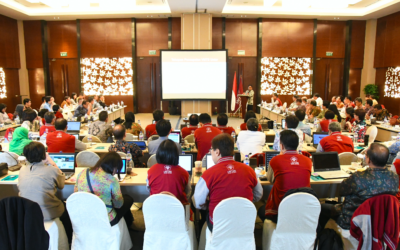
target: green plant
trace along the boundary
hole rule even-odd
[[[366,95],[369,94],[374,96],[377,101],[379,99],[379,95],[378,86],[374,84],[367,84],[364,88],[363,90]]]

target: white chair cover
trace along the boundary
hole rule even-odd
[[[159,139],[159,135],[153,135],[149,137],[148,140],[148,141],[152,141],[157,140]]]
[[[96,136],[92,135],[92,142],[97,143],[102,143],[102,141]],[[82,140],[82,142],[87,143],[88,143],[88,139],[87,141],[88,135],[86,135]]]
[[[139,137],[132,135],[134,134],[128,133],[126,133],[126,137],[125,140],[128,141],[132,141],[138,138]]]
[[[266,219],[264,222],[263,233],[263,250],[278,249],[313,250],[316,237],[316,230],[321,209],[321,205],[316,197],[307,193],[295,193],[283,199],[278,208],[278,223],[276,224],[271,221]]]
[[[123,152],[117,152],[121,157],[122,159],[126,159],[126,154]]]
[[[96,153],[89,151],[82,151],[77,154],[76,159],[77,167],[85,168],[89,168],[95,166],[95,164],[99,161],[100,157]]]
[[[184,140],[185,141],[187,141],[189,143],[195,143],[195,140],[194,135],[189,135],[185,137]]]
[[[152,154],[154,155],[151,155],[147,162],[147,167],[149,168],[156,164],[157,164],[156,155],[157,154]]]
[[[118,224],[112,227],[110,224],[105,204],[99,197],[90,193],[83,192],[79,192],[71,195],[67,200],[67,208],[73,227],[73,236],[71,249],[84,250],[108,250],[112,249],[128,250],[133,247],[129,234],[129,232],[124,219],[122,217]]]
[[[206,242],[206,250],[228,249],[233,250],[255,250],[256,248],[254,234],[254,229],[256,217],[256,209],[253,203],[244,198],[235,197],[223,200],[215,208],[213,216],[214,222],[212,235],[207,227]]]
[[[357,162],[358,158],[354,153],[348,152],[344,152],[342,153],[338,154],[339,158],[340,165],[351,165],[352,162]]]
[[[178,249],[183,250],[193,250],[194,243],[191,243],[186,221],[184,207],[178,199],[172,196],[163,194],[157,194],[151,196],[144,201],[143,206],[143,212],[146,229],[144,239],[143,250],[153,250],[157,249],[170,250],[174,250]]]
[[[2,152],[4,153],[0,153],[0,163],[7,163],[8,167],[14,166],[18,164],[18,157],[19,157],[16,153],[12,152]]]
[[[371,126],[367,129],[366,134],[370,135],[369,136],[369,143],[373,143],[376,138],[378,131],[377,127],[373,125]]]
[[[50,221],[46,221],[44,222],[44,226],[46,230],[49,235],[49,250],[69,250],[68,238],[67,237],[64,226],[63,225],[59,218]]]
[[[325,227],[326,228],[332,229],[337,233],[339,234],[342,240],[344,249],[349,250],[357,250],[358,246],[359,243],[357,239],[356,239],[350,234],[350,230],[346,230],[341,228],[334,220],[330,219],[327,223]]]

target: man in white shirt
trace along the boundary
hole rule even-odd
[[[286,117],[286,125],[285,130],[289,129],[297,133],[299,138],[299,144],[297,150],[302,150],[304,139],[304,132],[297,128],[299,123],[299,119],[295,116],[291,115]],[[273,145],[273,149],[277,151],[280,151],[280,130],[277,130],[275,134],[274,144]]]
[[[237,140],[237,147],[241,154],[241,159],[244,160],[245,156],[245,155],[249,155],[249,153],[254,154],[263,152],[263,147],[265,143],[265,138],[266,140],[265,134],[262,132],[258,131],[258,128],[259,124],[256,118],[252,118],[247,121],[246,125],[248,130],[240,131]]]
[[[293,99],[293,101],[290,105],[288,109],[290,110],[288,111],[296,111],[298,106],[297,107],[297,103],[296,103],[298,98],[300,98],[296,95],[294,95],[292,99]]]
[[[320,97],[319,93],[315,93],[313,97],[314,100],[316,100],[317,104],[318,107],[322,108],[323,102],[322,98]]]
[[[247,111],[252,110],[253,110],[253,103],[254,91],[252,90],[252,86],[250,85],[249,84],[248,89],[245,93],[247,95],[248,95],[247,107]]]

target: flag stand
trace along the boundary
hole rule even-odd
[[[237,102],[239,103],[239,107],[238,108],[234,113],[230,113],[231,118],[232,117],[236,117],[240,118],[241,116],[241,98],[239,97]]]

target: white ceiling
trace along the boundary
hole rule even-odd
[[[196,3],[198,13],[211,13],[216,17],[239,18],[301,18],[311,19],[315,18],[329,20],[337,19],[344,20],[364,20],[378,18],[395,12],[400,11],[400,0],[0,0],[0,14],[8,16],[20,20],[67,20],[97,18],[129,18],[133,17],[140,18],[156,18],[177,17],[184,13],[196,13]],[[331,6],[332,3],[338,3],[345,2],[347,7],[343,8],[335,6]],[[314,3],[322,3],[318,8]],[[350,4],[346,4],[351,2],[356,4]]]

